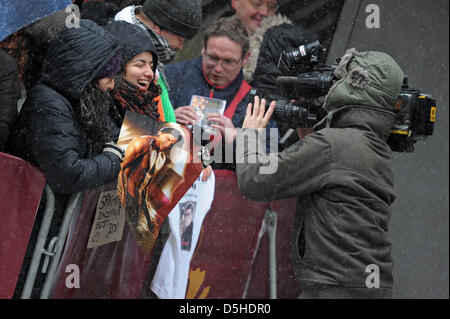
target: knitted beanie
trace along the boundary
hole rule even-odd
[[[186,39],[192,39],[201,27],[202,19],[202,14],[199,0],[175,0],[171,1],[163,0],[146,0],[142,8],[144,14],[161,28]]]

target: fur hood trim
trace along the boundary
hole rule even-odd
[[[268,30],[273,27],[284,24],[293,24],[293,22],[288,18],[280,14],[275,15],[267,17],[262,20],[261,24],[254,32],[249,38],[250,44],[250,51],[251,53],[247,63],[243,70],[244,76],[246,81],[250,83],[253,79],[253,75],[256,69],[261,45],[265,35]]]
[[[340,60],[338,65],[334,71],[334,75],[338,80],[331,87],[324,99],[323,105],[326,110],[328,103],[328,101],[329,97],[336,88],[340,83],[344,82],[346,76],[348,72],[347,69],[348,65],[352,59],[358,52],[355,48],[352,48],[347,50]],[[370,80],[366,71],[367,76],[367,80],[370,81]]]
[[[340,60],[339,64],[336,68],[333,74],[337,77],[335,78],[341,79],[345,77],[347,73],[347,68],[349,63],[352,59],[358,52],[355,48],[352,48],[347,50]]]

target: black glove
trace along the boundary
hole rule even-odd
[[[125,155],[125,149],[122,147],[113,142],[107,142],[109,143],[105,143],[104,147],[103,152],[109,152],[118,156],[122,163]]]

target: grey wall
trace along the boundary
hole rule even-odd
[[[424,142],[417,142],[413,153],[394,153],[397,199],[393,206],[393,213],[389,232],[393,243],[394,273],[394,298],[449,298],[449,221],[448,217],[449,203],[449,102],[449,0],[443,0],[396,0],[390,1],[374,0],[370,1],[346,0],[338,24],[328,56],[329,62],[333,62],[344,53],[346,48],[354,47],[360,51],[374,50],[387,52],[397,61],[409,78],[409,85],[431,94],[437,101],[437,115],[434,134]],[[377,4],[380,9],[380,28],[366,28],[366,7],[370,4]]]

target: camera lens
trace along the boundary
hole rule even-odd
[[[290,127],[294,128],[303,127],[311,127],[317,123],[317,115],[311,112],[306,108],[285,100],[277,100],[277,104],[273,115],[273,119],[278,122],[283,123],[287,123]]]
[[[278,65],[279,69],[280,67],[286,72],[293,70],[296,66],[301,65],[308,65],[312,63],[317,63],[319,58],[319,54],[325,50],[321,46],[319,40],[314,42],[305,44],[298,47],[298,48],[291,51],[286,51],[282,52]]]

